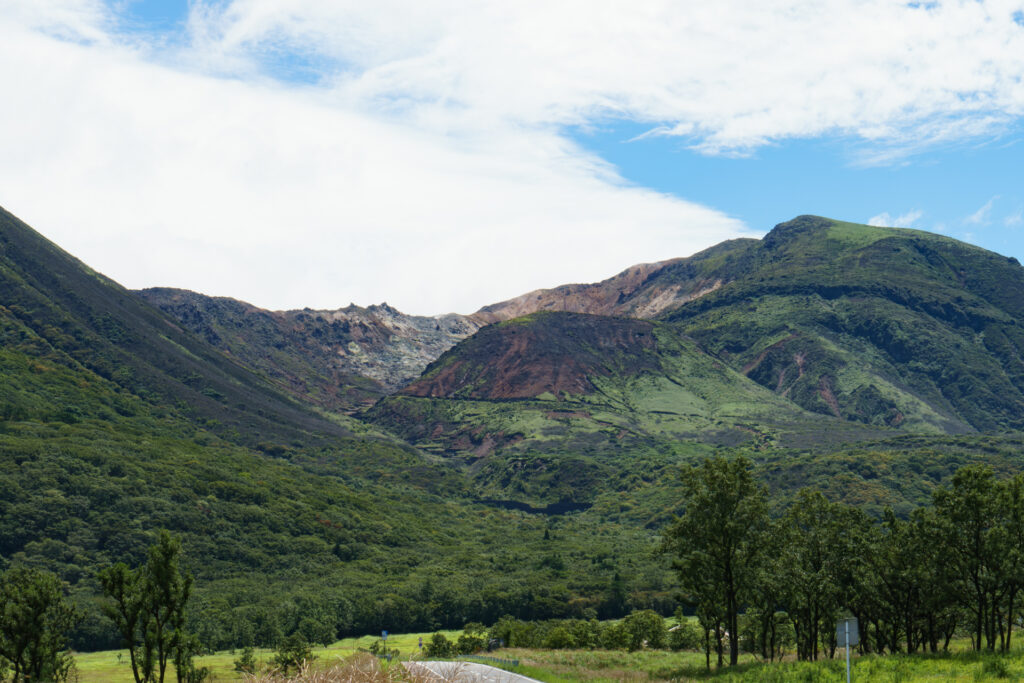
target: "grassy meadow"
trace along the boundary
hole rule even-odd
[[[132,683],[133,679],[127,650],[113,650],[98,652],[76,654],[75,659],[78,670],[80,683]],[[328,647],[314,647],[313,651],[318,666],[329,666],[362,650],[368,650],[372,643],[379,640],[379,636],[364,636],[359,638],[349,638],[338,641]],[[197,667],[209,667],[215,681],[244,681],[244,676],[234,670],[234,661],[241,657],[241,650],[220,652],[195,658]],[[388,648],[398,650],[401,659],[409,659],[418,652],[418,639],[422,637],[425,644],[433,633],[388,635]],[[256,661],[262,666],[269,666],[274,654],[272,649],[255,649]],[[462,631],[439,631],[451,640],[457,640]],[[173,681],[173,672],[168,679]]]
[[[786,661],[764,664],[748,654],[742,655],[739,667],[704,670],[704,653],[655,650],[633,652],[598,650],[549,650],[512,648],[493,653],[494,657],[520,661],[514,672],[548,683],[575,681],[598,683],[617,681],[702,681],[737,682],[744,681],[829,683],[845,681],[845,662],[839,650],[836,659],[811,662]],[[955,681],[1024,680],[1024,646],[1006,655],[980,654],[968,651],[968,641],[955,641],[951,653],[853,657],[852,662],[852,680],[909,683],[921,681]],[[131,683],[132,677],[126,651],[106,651],[75,655],[80,683]],[[376,636],[343,639],[327,647],[314,648],[316,669],[331,667],[359,652],[368,650]],[[213,681],[242,681],[247,680],[234,670],[234,661],[241,653],[225,651],[197,658],[197,665],[210,668]],[[389,635],[389,648],[398,650],[402,659],[420,658],[418,647],[419,637],[428,643],[431,633]],[[269,665],[274,653],[267,649],[257,649],[256,658],[261,665]],[[453,642],[461,631],[441,631]]]

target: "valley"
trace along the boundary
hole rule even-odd
[[[469,620],[492,624],[505,614],[524,619],[619,617],[634,609],[675,610],[675,581],[667,559],[654,553],[664,528],[680,513],[681,467],[711,456],[748,457],[779,510],[810,486],[879,520],[888,506],[905,519],[964,464],[988,464],[1002,477],[1024,466],[1024,269],[1013,260],[939,235],[802,216],[777,226],[761,240],[731,240],[692,256],[632,267],[603,282],[540,290],[463,315],[414,316],[381,306],[270,312],[244,302],[162,287],[131,293],[61,250],[8,212],[0,215],[0,570],[25,565],[55,572],[88,616],[72,633],[72,647],[87,650],[116,648],[118,636],[98,614],[97,569],[115,562],[138,563],[160,528],[180,536],[195,583],[192,629],[213,649],[268,643],[297,632],[334,637],[461,627]]]

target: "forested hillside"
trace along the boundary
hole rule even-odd
[[[807,485],[879,519],[887,505],[904,518],[965,464],[989,463],[1000,477],[1021,469],[1023,269],[1006,258],[938,236],[803,218],[779,226],[763,240],[735,240],[693,256],[629,270],[607,282],[541,292],[479,312],[497,323],[428,333],[414,352],[439,354],[417,380],[389,383],[330,360],[333,346],[359,340],[325,312],[279,316],[228,300],[211,303],[180,292],[150,291],[163,311],[80,263],[9,214],[0,212],[0,566],[45,567],[65,581],[88,617],[73,634],[75,648],[112,647],[117,637],[96,610],[98,568],[120,561],[136,565],[161,528],[179,536],[196,583],[192,627],[210,647],[273,642],[298,631],[315,640],[351,633],[460,626],[469,620],[615,617],[637,607],[673,611],[675,583],[665,558],[654,553],[662,531],[681,511],[680,467],[713,455],[746,455],[780,511]],[[359,338],[395,364],[386,325],[368,325]],[[385,392],[373,406],[353,416],[350,410]]]

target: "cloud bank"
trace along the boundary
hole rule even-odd
[[[193,2],[186,26],[178,36],[154,36],[127,29],[112,7],[93,0],[11,0],[0,11],[0,89],[0,202],[90,264],[129,286],[173,285],[246,299],[269,308],[328,307],[383,300],[409,312],[465,311],[539,287],[604,278],[631,264],[687,254],[750,229],[716,209],[633,186],[565,136],[565,127],[596,125],[618,119],[649,123],[653,134],[677,136],[706,154],[744,154],[786,138],[840,135],[861,139],[887,152],[993,133],[1024,110],[1024,29],[1011,18],[1023,2],[956,2],[918,8],[895,2],[644,3],[639,9],[616,2],[344,2],[324,0]],[[301,83],[279,77],[299,70]]]

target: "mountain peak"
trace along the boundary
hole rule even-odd
[[[835,221],[827,218],[811,215],[801,215],[790,220],[776,225],[762,240],[765,247],[774,249],[806,236],[816,233],[823,233],[835,225]]]

